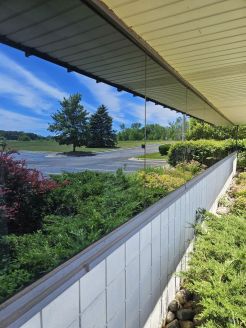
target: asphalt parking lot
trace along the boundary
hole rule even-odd
[[[144,161],[135,160],[132,158],[143,154],[143,150],[140,146],[135,148],[125,149],[121,149],[99,153],[96,153],[92,155],[78,157],[65,155],[61,153],[45,152],[41,152],[21,151],[15,156],[19,159],[24,159],[30,168],[35,168],[42,172],[44,175],[55,174],[59,174],[65,171],[68,172],[76,172],[88,170],[106,172],[114,172],[120,168],[127,172],[132,172],[144,167]],[[158,145],[147,145],[146,149],[147,153],[158,152]],[[147,166],[159,166],[161,161],[148,160],[147,162]]]

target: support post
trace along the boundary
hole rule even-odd
[[[186,130],[185,132],[186,117],[184,113],[182,116],[182,141],[185,141],[185,134]]]

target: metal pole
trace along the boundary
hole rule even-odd
[[[239,125],[237,125],[236,128],[236,150],[238,153],[238,135],[239,129]]]
[[[147,126],[146,128],[147,122],[147,104],[146,106],[147,100],[147,94],[146,96],[147,90],[147,55],[145,55],[145,66],[144,83],[144,169],[146,169],[146,151],[147,133]]]
[[[182,141],[185,141],[185,131],[186,133],[185,128],[186,120],[186,116],[184,113],[182,116]]]

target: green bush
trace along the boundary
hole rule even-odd
[[[187,181],[193,177],[191,170],[184,167],[175,169],[148,168],[146,172],[140,171],[133,174],[125,174],[122,170],[118,170],[115,174],[94,172],[89,171],[77,173],[66,173],[60,176],[53,177],[53,181],[57,187],[46,194],[45,203],[42,209],[42,225],[38,231],[21,235],[11,234],[0,237],[0,285],[0,303],[27,285],[51,270],[83,249],[127,221],[135,215]]]
[[[186,277],[185,284],[189,291],[197,295],[199,313],[199,317],[202,322],[202,327],[230,328],[235,327],[245,327],[246,321],[246,300],[245,296],[246,288],[246,258],[245,254],[246,234],[246,223],[245,218],[238,216],[231,215],[220,217],[215,216],[208,213],[206,219],[197,231],[194,252],[189,263],[189,270],[185,275]]]
[[[237,166],[238,170],[245,170],[246,168],[246,151],[243,151],[238,154]]]
[[[167,155],[169,150],[171,146],[171,144],[167,144],[169,143],[161,145],[159,147],[159,152],[162,156]]]
[[[176,166],[178,163],[186,161],[187,162],[194,160],[198,162],[207,166],[211,166],[212,165],[226,156],[235,149],[235,143],[231,140],[222,141],[206,140],[201,140],[197,141],[191,141],[179,142],[172,145],[168,153],[168,160],[170,165]]]

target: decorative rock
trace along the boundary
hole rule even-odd
[[[174,313],[170,311],[169,310],[166,316],[166,324],[167,324],[173,321],[176,317]]]
[[[178,291],[175,296],[175,299],[182,305],[186,303],[187,301],[187,295],[185,290],[184,289],[179,291]]]
[[[180,320],[193,320],[195,313],[192,309],[181,309],[177,311],[177,318]]]
[[[180,328],[179,323],[179,322],[176,318],[175,320],[166,325],[165,328]]]
[[[192,309],[194,306],[194,302],[193,301],[190,301],[186,302],[183,306],[184,309]]]
[[[221,206],[222,207],[218,207],[216,211],[217,214],[221,215],[228,214],[230,210],[230,208],[229,207]]]
[[[180,322],[179,320],[180,328],[193,328],[194,326],[193,322],[191,321],[186,321],[188,320],[184,321],[181,320]]]
[[[177,300],[174,300],[170,302],[168,308],[169,311],[176,312],[180,307],[180,306]]]

